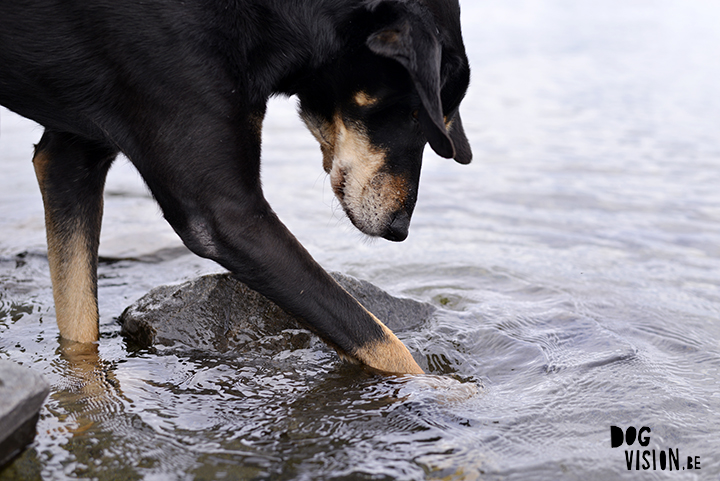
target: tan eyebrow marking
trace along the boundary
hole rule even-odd
[[[358,91],[354,96],[354,101],[357,105],[362,107],[371,106],[379,102],[380,98],[370,96],[365,91]]]

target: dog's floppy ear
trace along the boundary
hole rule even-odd
[[[453,143],[455,150],[455,154],[454,159],[461,164],[469,164],[472,159],[472,152],[467,138],[465,134],[461,119],[459,112],[456,112],[450,124],[449,129],[450,137]]]
[[[371,34],[366,43],[372,52],[396,60],[407,69],[421,99],[422,107],[417,115],[420,125],[432,149],[439,155],[446,158],[454,158],[456,153],[451,134],[446,129],[442,111],[440,93],[441,83],[440,79],[441,47],[438,41],[418,19],[411,23],[411,17],[407,17],[391,25]],[[460,124],[460,137],[465,138]]]

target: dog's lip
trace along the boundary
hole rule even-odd
[[[344,169],[337,168],[339,169],[332,169],[330,173],[331,186],[338,199],[343,203],[345,195],[345,181],[346,173]]]

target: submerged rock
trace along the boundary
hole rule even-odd
[[[23,450],[34,438],[40,409],[49,392],[49,386],[42,376],[27,368],[8,360],[0,360],[0,468]]]
[[[271,301],[249,288],[229,274],[215,274],[200,277],[180,285],[157,287],[126,309],[120,317],[122,335],[143,347],[165,347],[219,352],[267,350],[275,351],[309,348],[316,338],[294,318]],[[333,277],[364,306],[393,330],[401,330],[411,328],[430,318],[436,310],[433,306],[408,299],[396,298],[370,283],[337,273],[331,273]]]

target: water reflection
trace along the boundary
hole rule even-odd
[[[212,476],[226,469],[248,476],[298,475],[308,472],[333,472],[339,463],[351,461],[357,455],[356,447],[363,446],[371,452],[383,450],[409,435],[430,449],[440,433],[428,434],[429,430],[444,429],[445,423],[462,424],[462,420],[452,419],[440,420],[432,411],[440,411],[449,405],[463,403],[478,393],[478,388],[446,377],[432,376],[386,378],[356,366],[333,362],[328,370],[326,361],[318,365],[295,363],[293,368],[281,361],[246,357],[237,359],[170,355],[154,356],[139,352],[118,367],[118,377],[113,376],[113,367],[99,359],[95,348],[77,345],[63,346],[63,359],[54,364],[63,368],[68,383],[54,394],[57,418],[69,426],[71,437],[63,446],[74,453],[73,474],[108,477],[107,465],[118,464],[111,451],[122,451],[128,459],[141,460],[137,473],[171,475],[170,467],[189,469],[199,461],[195,476]],[[369,473],[394,473],[394,462],[366,459],[353,462],[365,466]],[[117,379],[135,378],[126,389],[117,388]],[[165,372],[167,381],[154,380],[151,372]],[[135,467],[121,466],[125,475],[131,475]],[[140,452],[137,443],[156,448]],[[78,449],[88,450],[93,445],[88,455],[78,456]],[[114,442],[113,449],[103,443]]]
[[[73,435],[81,434],[97,425],[115,417],[122,409],[123,394],[114,372],[115,366],[111,363],[100,359],[98,343],[78,343],[60,338],[56,353],[58,358],[50,364],[61,381],[51,396],[64,413],[59,418]],[[74,428],[69,425],[68,419],[75,424]]]

